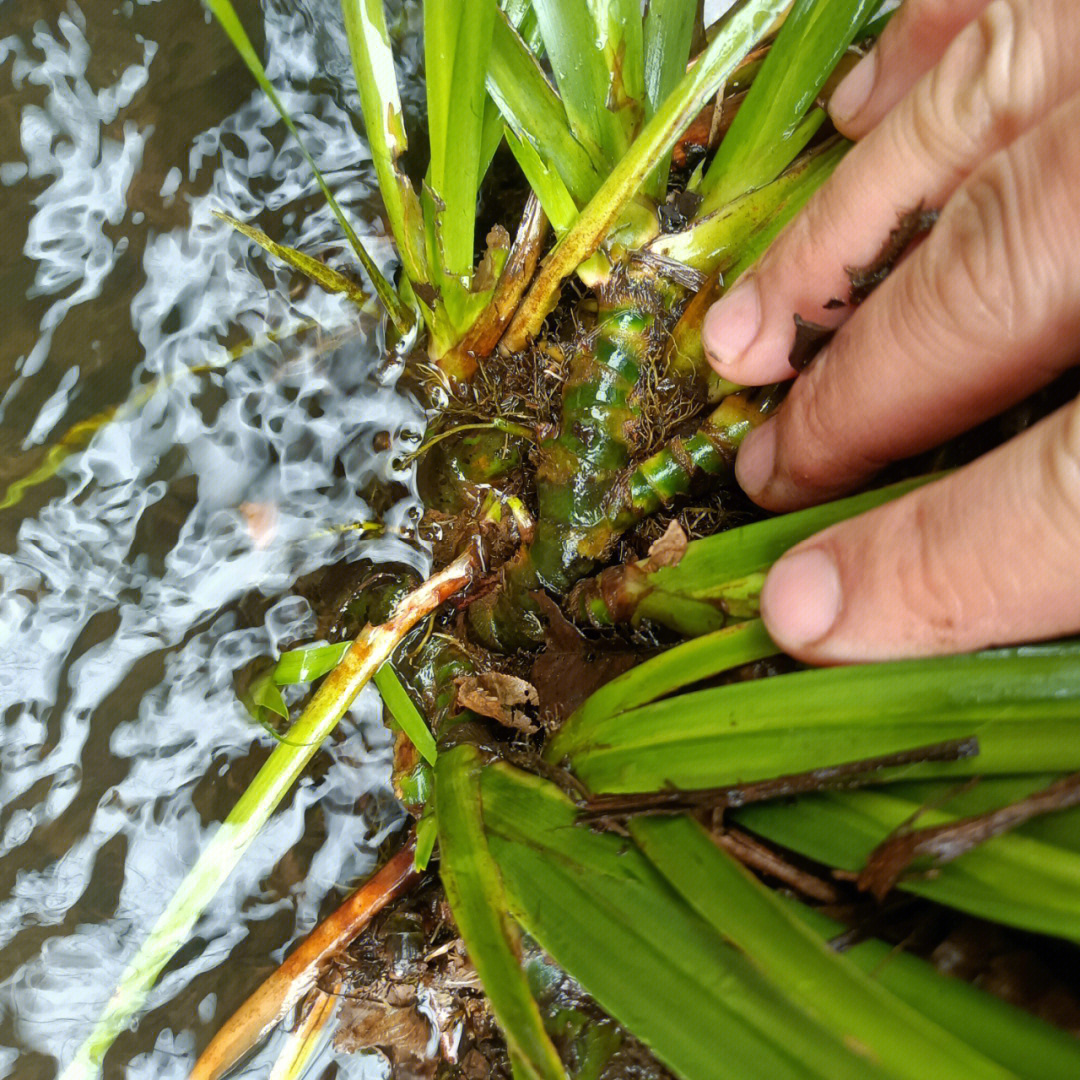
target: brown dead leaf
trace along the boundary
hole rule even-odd
[[[467,709],[495,720],[505,726],[530,734],[538,731],[538,725],[520,706],[535,706],[540,703],[536,688],[526,680],[507,674],[489,671],[476,675],[459,677],[456,681],[456,702],[459,708]]]
[[[425,1058],[431,1035],[431,1025],[414,1005],[399,1007],[368,999],[346,999],[341,1012],[335,1042],[336,1049],[349,1053],[368,1048],[380,1048],[389,1055],[392,1061],[402,1061],[410,1058]]]
[[[651,545],[648,551],[648,559],[651,569],[657,569],[677,565],[682,559],[687,549],[688,543],[687,535],[677,520],[673,519],[662,536]]]

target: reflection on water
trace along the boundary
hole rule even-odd
[[[302,287],[211,216],[222,208],[348,270],[354,269],[298,153],[221,34],[189,0],[11,0],[0,4],[0,316],[0,489],[36,469],[65,429],[163,376],[162,390],[96,435],[88,449],[0,516],[0,1076],[52,1078],[85,1034],[121,968],[213,830],[270,749],[236,700],[232,676],[245,662],[311,631],[313,613],[287,591],[298,576],[344,556],[402,560],[423,568],[423,556],[403,538],[419,513],[408,474],[395,471],[380,435],[419,431],[424,419],[379,354],[376,328],[342,301]],[[166,972],[138,1028],[122,1036],[107,1061],[106,1076],[181,1078],[214,1029],[332,897],[372,866],[375,848],[398,814],[387,787],[389,750],[374,697],[363,694],[337,739],[269,826],[198,925],[198,938]],[[352,82],[335,0],[237,4],[301,130],[326,177],[379,258],[391,257],[377,217],[369,155],[350,118]],[[309,321],[329,332],[257,347],[208,375],[184,375],[191,367],[224,360],[228,346]],[[379,538],[326,530],[327,525],[377,519],[395,528]],[[358,1059],[336,1065],[340,1075],[369,1075],[375,1066]],[[265,1076],[265,1056],[248,1070]]]

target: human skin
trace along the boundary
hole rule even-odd
[[[1073,0],[906,0],[876,45],[837,88],[829,108],[837,128],[857,142],[828,182],[747,276],[707,313],[703,335],[707,354],[721,376],[751,386],[790,378],[795,316],[840,328],[827,347],[795,381],[781,410],[746,439],[735,466],[739,483],[759,505],[779,512],[831,499],[862,484],[885,464],[932,447],[1023,399],[1080,361],[1080,4]],[[1080,631],[1080,403],[1074,401],[976,462],[903,498],[815,535],[778,560],[766,579],[761,600],[765,625],[783,649],[810,663],[839,663],[942,654],[1051,638]],[[941,209],[939,221],[862,306],[825,307],[832,298],[848,298],[847,268],[871,263],[900,217],[920,205]]]

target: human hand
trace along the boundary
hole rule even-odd
[[[789,510],[831,498],[857,486],[886,463],[929,448],[1016,403],[1080,360],[1080,6],[1073,0],[906,0],[875,46],[838,88],[829,107],[838,129],[858,141],[829,181],[766,254],[705,319],[704,342],[712,363],[724,377],[750,386],[790,378],[795,315],[841,329],[794,385],[779,413],[746,438],[737,460],[736,475],[749,496],[768,509]],[[1058,636],[1080,630],[1080,403],[1073,401],[1018,437],[965,468],[886,506],[820,533],[786,554],[769,573],[762,595],[762,615],[777,644],[804,661],[830,663],[947,653]],[[826,308],[832,297],[848,298],[847,268],[871,263],[901,216],[919,205],[942,208],[937,224],[861,307]]]

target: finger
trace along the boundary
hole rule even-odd
[[[829,103],[830,116],[839,130],[851,139],[861,138],[882,120],[923,75],[934,67],[956,35],[986,7],[991,0],[906,0],[886,27],[877,43],[837,87]]]
[[[720,375],[742,384],[764,384],[794,375],[787,359],[794,340],[794,313],[814,322],[837,326],[849,311],[825,309],[831,300],[849,297],[848,267],[871,264],[900,216],[921,204],[940,208],[972,170],[994,152],[1007,145],[1080,87],[1080,65],[1073,62],[1080,47],[1080,11],[1073,0],[992,0],[980,17],[957,36],[941,61],[882,122],[849,152],[834,174],[748,275],[707,314],[703,332],[704,346]]]
[[[799,659],[813,663],[839,663],[943,654],[1051,638],[1080,631],[1080,576],[1076,571],[1080,539],[1080,405],[1075,401],[1020,436],[958,472],[873,511],[829,529],[796,547],[776,563],[766,579],[761,599],[764,621],[775,642]]]
[[[936,445],[1024,397],[1065,370],[1080,355],[1080,207],[1074,191],[1080,171],[1080,93],[972,175],[946,207],[934,231],[884,283],[794,385],[778,414],[746,438],[736,462],[736,475],[748,495],[774,511],[808,505],[854,487],[886,463]]]

